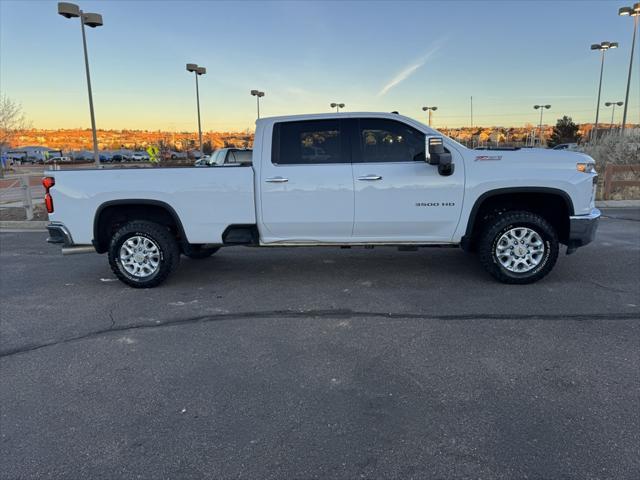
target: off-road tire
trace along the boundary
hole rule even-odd
[[[162,283],[178,265],[180,257],[180,250],[176,239],[166,227],[149,221],[130,221],[116,231],[112,237],[110,243],[108,253],[110,267],[119,280],[134,288],[152,288]],[[135,236],[147,237],[156,244],[160,253],[160,260],[158,268],[153,274],[147,277],[136,277],[125,270],[120,259],[120,250],[123,243],[128,239]]]
[[[221,247],[214,247],[204,248],[200,245],[188,245],[183,250],[183,254],[189,258],[194,259],[204,259],[209,257],[217,252]]]
[[[508,284],[526,284],[533,283],[541,279],[551,271],[557,261],[559,249],[559,244],[557,232],[551,224],[540,215],[525,211],[508,211],[490,219],[480,236],[477,247],[480,261],[484,269],[500,282]],[[536,267],[529,271],[520,273],[510,271],[501,264],[496,256],[496,245],[502,235],[515,227],[526,227],[536,232],[542,239],[545,249],[542,260]]]

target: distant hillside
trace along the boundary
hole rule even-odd
[[[134,130],[98,130],[97,134],[100,150],[114,150],[123,148],[140,150],[152,145],[167,149],[181,151],[197,148],[198,136],[196,132],[177,132]],[[466,144],[481,145],[488,142],[499,143],[524,144],[539,136],[538,126],[529,124],[522,127],[504,127],[500,126],[486,127],[481,126],[456,128],[436,127],[444,134]],[[90,129],[70,129],[50,130],[32,129],[22,132],[14,138],[12,148],[27,146],[46,146],[54,149],[71,150],[92,150],[92,137]],[[247,130],[240,132],[203,132],[203,140],[205,152],[225,147],[251,147],[253,143],[253,132]],[[594,125],[589,123],[579,125],[582,138],[587,138]],[[552,131],[553,125],[543,125],[543,137],[548,138]],[[605,123],[598,126],[602,129],[609,129],[611,125]],[[613,128],[620,127],[616,124]]]
[[[143,149],[150,145],[169,148],[180,151],[198,147],[198,133],[188,132],[145,131],[139,130],[98,130],[97,134],[100,150],[113,150],[122,148],[131,149]],[[92,134],[90,129],[72,129],[50,130],[31,129],[16,135],[10,147],[15,148],[26,146],[45,146],[56,149],[69,150],[81,150],[92,149]],[[253,133],[247,130],[243,132],[203,132],[203,142],[206,146],[205,150],[221,148],[226,146],[241,147],[251,146],[253,142]]]

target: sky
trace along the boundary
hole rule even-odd
[[[106,0],[78,2],[83,11],[102,13],[105,26],[86,30],[97,128],[190,131],[197,129],[194,73],[186,72],[185,63],[195,63],[207,67],[207,74],[199,78],[203,131],[235,131],[255,128],[256,98],[250,96],[250,89],[262,89],[261,116],[330,112],[330,102],[344,102],[346,111],[393,111],[426,121],[422,106],[438,106],[432,121],[435,127],[470,126],[470,99],[473,95],[474,126],[520,126],[540,120],[533,104],[550,104],[544,124],[568,114],[577,122],[594,122],[601,54],[588,48],[593,42],[618,41],[621,47],[606,53],[601,102],[624,100],[633,30],[632,18],[617,16],[618,7],[632,5],[632,0],[610,1],[349,1],[142,1]],[[0,0],[0,92],[20,104],[34,128],[90,128],[80,22],[58,16],[56,1]],[[640,124],[640,49],[637,44],[627,121]],[[610,121],[612,109],[601,106],[600,121]],[[622,108],[616,109],[616,120],[621,121]]]

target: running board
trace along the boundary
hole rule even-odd
[[[94,246],[90,245],[77,245],[79,246],[63,247],[60,252],[64,255],[79,254],[92,253],[96,253]]]

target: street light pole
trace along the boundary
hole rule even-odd
[[[265,94],[264,92],[257,90],[251,90],[251,95],[256,97],[257,107],[257,117],[259,120],[260,116],[260,98],[264,96]]]
[[[540,145],[542,145],[542,139],[543,141],[542,132],[542,123],[543,113],[544,109],[550,109],[551,105],[546,104],[548,105],[534,105],[534,109],[540,109],[539,131],[539,137]]]
[[[627,111],[629,100],[629,95],[632,72],[635,42],[636,40],[636,32],[638,29],[638,21],[640,17],[640,2],[633,4],[633,7],[624,7],[620,8],[618,14],[621,16],[634,16],[633,32],[631,48],[631,54],[630,58],[626,91],[624,104],[623,117],[621,127],[621,134],[624,134],[625,125],[627,117]]]
[[[599,118],[599,111],[600,103],[603,72],[605,56],[605,52],[609,49],[618,47],[618,43],[614,42],[602,42],[599,44],[591,44],[591,50],[597,50],[601,52],[601,67],[600,72],[598,92],[596,113],[595,124],[592,136],[592,140],[595,142],[597,139],[597,134]]]
[[[432,124],[432,112],[437,110],[438,107],[436,106],[426,106],[421,108],[423,109],[421,110],[429,112],[428,113],[428,124],[430,128]]]
[[[199,142],[199,146],[201,154],[203,154],[202,132],[201,125],[201,117],[200,110],[199,95],[198,74],[195,75],[196,89],[197,108],[198,122]]]
[[[343,103],[331,103],[329,107],[336,108],[336,112],[338,112],[339,114],[340,108],[345,108],[345,104]]]
[[[202,132],[201,125],[200,105],[199,98],[199,91],[198,76],[206,74],[206,68],[199,66],[196,64],[186,64],[186,70],[195,74],[196,91],[197,109],[198,124],[199,144],[199,149],[202,158],[203,152]]]
[[[78,5],[72,3],[62,2],[58,2],[58,14],[67,18],[72,18],[79,17],[81,26],[82,37],[88,93],[92,131],[93,147],[94,161],[96,166],[100,167],[100,161],[97,137],[97,132],[93,102],[88,56],[88,52],[86,40],[85,25],[94,28],[103,25],[102,15],[95,13],[86,13],[81,10]]]
[[[604,106],[608,107],[611,106],[612,108],[611,123],[610,130],[614,128],[613,127],[614,117],[616,104],[618,106],[622,106],[624,102],[620,101],[617,101],[619,102],[605,102]]]

